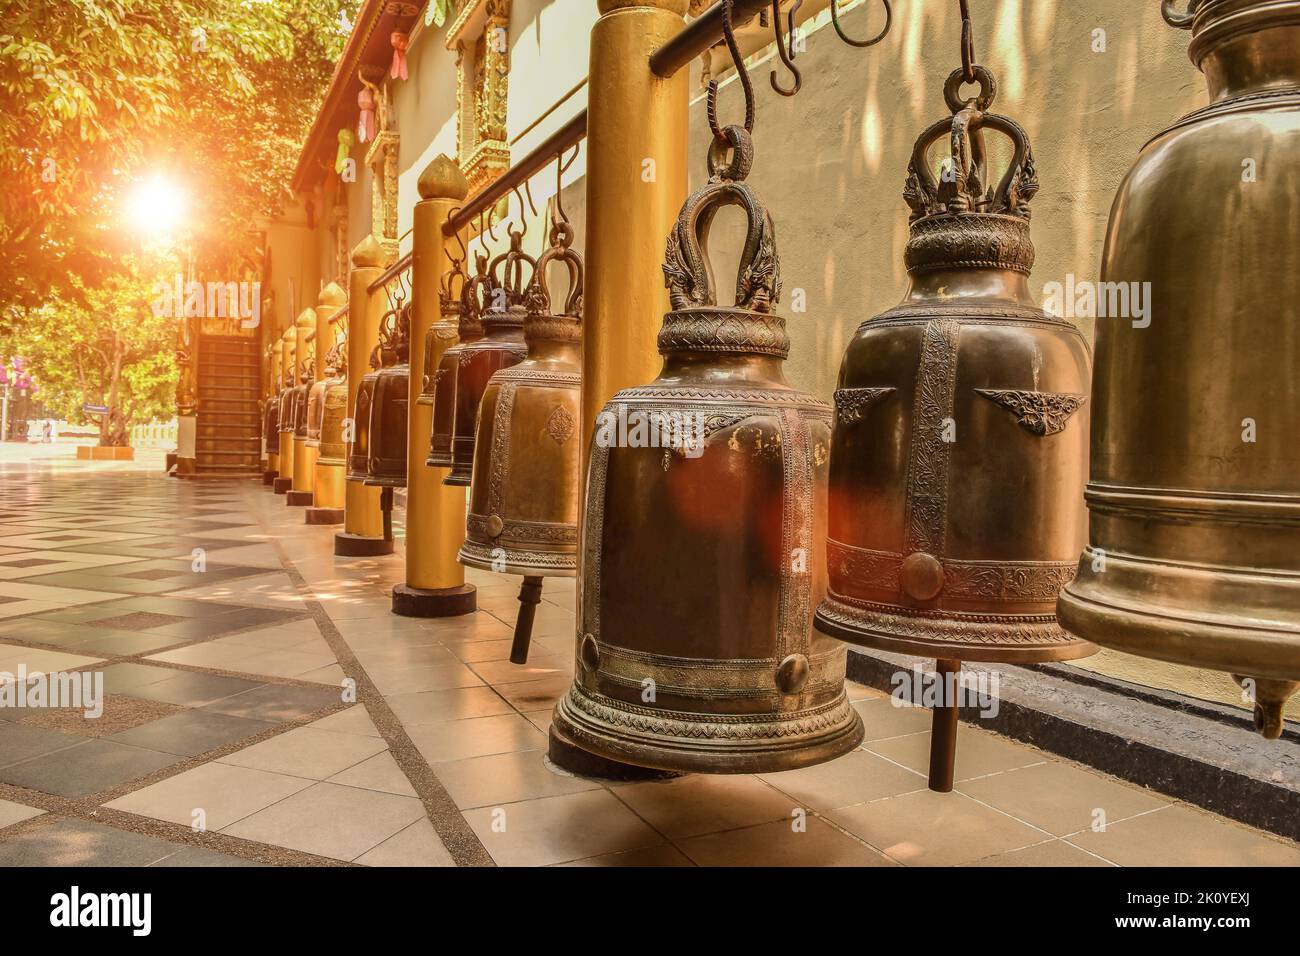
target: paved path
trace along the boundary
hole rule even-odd
[[[176,482],[138,463],[77,463],[53,452],[26,462],[11,448],[0,456],[0,670],[102,672],[106,694],[101,717],[86,719],[78,709],[0,707],[0,865],[552,865],[925,865],[1300,864],[1297,846],[972,727],[963,727],[955,794],[937,795],[924,789],[929,722],[924,710],[900,709],[867,687],[852,688],[869,738],[861,750],[813,769],[759,776],[690,776],[667,782],[609,785],[559,772],[544,759],[550,711],[572,673],[573,585],[547,581],[528,667],[507,662],[518,580],[473,571],[481,610],[465,618],[429,622],[391,615],[388,590],[401,576],[401,553],[379,560],[334,558],[331,528],[307,527],[301,513],[256,483]]]

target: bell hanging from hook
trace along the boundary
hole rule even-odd
[[[1028,281],[1034,260],[1029,205],[1039,186],[1026,132],[1013,120],[989,112],[997,86],[989,70],[971,64],[980,92],[971,100],[959,95],[966,69],[954,70],[943,90],[951,115],[924,130],[914,147],[903,196],[913,211],[904,258],[911,283],[900,305],[861,324],[846,349],[835,394],[836,419],[830,459],[829,592],[817,611],[817,627],[829,634],[863,646],[935,659],[946,687],[954,691],[961,661],[1025,663],[1074,659],[1095,652],[1095,646],[1065,633],[1053,614],[1057,593],[1074,575],[1076,552],[1084,533],[1082,495],[1087,465],[1089,348],[1076,327],[1041,310],[1031,298]],[[951,790],[957,703],[947,696],[933,718],[931,789]],[[1006,136],[1012,147],[1010,166],[996,180],[986,164],[985,134]],[[938,143],[952,147],[936,179],[931,149]]]
[[[368,431],[368,459],[366,484],[386,488],[405,487],[407,476],[407,429],[408,413],[410,304],[399,297],[397,307],[393,312],[382,354],[391,357],[379,371],[375,379]]]
[[[453,301],[449,288],[439,304],[445,321],[450,321],[454,311],[457,341],[442,353],[432,378],[425,383],[425,389],[432,394],[433,411],[431,429],[430,451],[426,461],[426,466],[449,469],[452,464],[452,444],[455,425],[457,382],[461,356],[466,347],[482,338],[483,328],[480,318],[481,288],[490,282],[487,255],[476,253],[476,275],[464,281],[459,298]],[[426,349],[433,343],[426,340]]]
[[[746,97],[746,125],[716,128],[716,86],[711,88],[709,114],[716,132],[708,153],[709,181],[687,199],[667,243],[664,271],[672,305],[657,339],[664,366],[656,381],[618,392],[597,417],[588,468],[575,681],[555,708],[551,739],[558,754],[571,745],[609,760],[661,770],[724,773],[767,772],[799,768],[837,757],[855,748],[863,736],[862,722],[845,695],[846,647],[812,629],[812,613],[825,588],[824,544],[831,409],[827,403],[789,387],[782,370],[790,346],[785,320],[773,311],[781,289],[773,220],[755,191],[744,182],[752,163],[752,93],[744,65],[737,63]],[[718,304],[706,246],[713,217],[726,205],[743,208],[748,222],[732,307]],[[733,44],[729,3],[724,9],[724,28]]]
[[[1295,158],[1300,151],[1300,2],[1289,0],[1196,0],[1182,7],[1163,0],[1166,21],[1192,31],[1189,55],[1208,80],[1209,105],[1177,120],[1147,143],[1120,188],[1109,221],[1100,281],[1130,308],[1097,318],[1091,477],[1087,490],[1091,538],[1057,607],[1063,626],[1081,637],[1125,653],[1234,674],[1258,732],[1269,739],[1283,736],[1285,703],[1300,687],[1300,478],[1296,450],[1300,427],[1300,246],[1296,240],[1297,180]]]
[[[451,450],[451,472],[443,479],[446,485],[467,487],[471,482],[479,406],[489,380],[499,370],[516,364],[526,357],[523,329],[525,316],[524,295],[536,267],[536,261],[522,250],[523,231],[510,230],[510,250],[497,256],[487,270],[485,282],[471,284],[471,292],[483,295],[479,315],[484,334],[480,339],[465,344],[456,355],[457,365]]]
[[[580,468],[578,426],[581,410],[581,356],[582,260],[572,248],[573,230],[569,222],[557,222],[551,231],[551,246],[537,261],[534,279],[528,290],[524,328],[527,356],[522,362],[496,372],[489,381],[480,405],[481,440],[476,443],[466,534],[458,559],[467,566],[524,577],[519,598],[521,603],[510,661],[526,664],[534,612],[541,595],[543,577],[572,577],[576,574]],[[568,269],[568,293],[560,306],[554,305],[546,275],[550,264],[562,264]]]

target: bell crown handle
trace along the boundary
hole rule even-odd
[[[1162,0],[1161,11],[1163,17],[1168,24],[1178,29],[1191,30],[1196,16],[1206,0],[1187,0],[1186,9],[1180,13],[1178,9],[1179,0]]]
[[[964,102],[958,93],[963,77],[962,69],[954,70],[945,85],[944,95],[953,115],[932,125],[924,131],[915,143],[903,195],[912,210],[912,222],[928,216],[974,213],[1017,216],[1026,220],[1030,218],[1029,204],[1039,187],[1033,156],[1027,133],[1018,123],[1008,117],[985,112],[996,96],[996,82],[990,72],[982,66],[975,66],[980,95]],[[1013,158],[995,188],[988,183],[987,156],[983,134],[986,129],[1000,132],[1012,142]],[[940,181],[936,181],[930,163],[930,151],[945,135],[950,139],[951,165],[944,168]]]
[[[781,282],[773,221],[765,206],[744,179],[752,165],[753,149],[749,132],[744,127],[728,126],[722,130],[722,138],[714,140],[709,152],[710,179],[704,186],[688,197],[667,240],[663,269],[673,310],[695,307],[716,307],[717,299],[712,264],[706,252],[711,225],[718,211],[724,206],[741,206],[747,215],[747,230],[736,281],[735,308],[767,314],[779,299]],[[723,161],[729,147],[731,159]]]
[[[551,246],[537,259],[528,304],[528,311],[533,314],[558,314],[581,318],[583,303],[583,284],[584,268],[582,259],[571,247],[574,236],[572,226],[566,221],[555,223],[551,231]],[[561,312],[555,313],[547,279],[547,267],[554,262],[562,262],[566,265],[569,281],[569,289]]]

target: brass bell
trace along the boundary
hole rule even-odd
[[[311,385],[306,384],[314,379],[314,359],[307,359],[304,364],[303,381],[293,389],[293,433],[295,438],[303,440],[307,439],[308,414]]]
[[[330,388],[339,382],[339,369],[341,361],[340,347],[337,343],[326,356],[323,365],[324,376],[312,385],[308,395],[308,406],[306,432],[307,443],[320,450],[322,443],[321,438],[325,426],[326,398]]]
[[[369,432],[375,387],[381,365],[383,326],[381,321],[381,342],[374,347],[369,358],[370,371],[365,374],[359,383],[353,415],[353,438],[349,447],[346,480],[365,482],[369,477]]]
[[[1027,284],[1034,258],[1028,205],[1038,188],[1032,149],[1021,126],[989,111],[997,84],[987,69],[976,66],[979,98],[965,102],[958,96],[963,70],[952,73],[943,92],[953,115],[930,126],[915,143],[903,195],[912,210],[905,260],[911,285],[899,306],[862,323],[847,347],[835,395],[836,421],[831,454],[828,541],[829,592],[817,612],[817,627],[829,634],[863,646],[938,659],[940,674],[957,671],[961,660],[1024,663],[1072,659],[1095,652],[1095,647],[1064,632],[1054,618],[1056,594],[1074,574],[1075,552],[1084,532],[1082,498],[1087,464],[1088,345],[1075,326],[1036,307]],[[1009,169],[997,181],[986,167],[985,132],[1005,135],[1013,149]],[[936,728],[934,753],[952,747],[956,709],[936,707]],[[951,750],[932,770],[932,789],[951,790]],[[930,150],[938,142],[951,143],[952,156],[937,182]]]
[[[431,324],[425,335],[423,373],[420,392],[416,404],[435,407],[436,386],[441,358],[447,349],[455,345],[461,320],[461,299],[464,293],[467,278],[461,268],[462,262],[456,258],[452,268],[442,278],[439,288],[439,299],[440,313],[439,320]],[[433,361],[434,357],[439,357],[438,364]]]
[[[275,464],[273,459],[278,459],[278,437],[279,429],[278,425],[279,403],[279,396],[271,396],[264,402],[263,425],[263,441],[268,462],[268,470],[274,470]]]
[[[338,374],[326,380],[326,389],[323,396],[320,428],[318,464],[341,467],[346,466],[347,448],[344,433],[347,408],[347,383],[341,369]]]
[[[519,598],[521,603],[510,658],[513,663],[526,663],[534,613],[541,596],[544,576],[572,577],[576,574],[581,441],[574,436],[581,413],[581,355],[582,259],[570,248],[574,232],[568,222],[556,221],[551,237],[551,247],[538,259],[527,299],[523,333],[528,355],[522,362],[496,372],[489,381],[480,404],[480,427],[485,440],[476,443],[465,540],[458,557],[466,566],[524,577]],[[569,290],[562,308],[554,310],[545,272],[552,263],[563,263],[568,270]]]
[[[536,261],[522,251],[523,231],[510,230],[511,249],[492,260],[487,283],[474,283],[474,290],[481,289],[484,299],[479,317],[484,331],[483,338],[463,345],[457,355],[451,470],[444,480],[445,485],[470,486],[479,406],[489,380],[498,370],[517,364],[527,356],[522,333],[525,315],[524,296],[529,281],[524,278],[525,265],[535,273]],[[504,266],[503,279],[498,277],[498,269]]]
[[[1147,143],[1119,190],[1110,218],[1096,306],[1107,296],[1105,315],[1097,314],[1091,477],[1086,492],[1091,538],[1057,607],[1068,630],[1109,648],[1174,663],[1231,672],[1242,685],[1258,732],[1273,739],[1283,732],[1285,700],[1300,687],[1300,553],[1295,546],[1300,517],[1300,477],[1295,456],[1300,427],[1300,247],[1297,243],[1295,158],[1300,152],[1300,3],[1295,0],[1196,0],[1183,16],[1164,5],[1169,23],[1191,29],[1190,58],[1208,79],[1209,105],[1181,118]]]
[[[387,316],[388,324],[381,327],[382,353],[392,357],[379,371],[374,383],[368,435],[368,477],[366,484],[389,488],[406,486],[407,427],[408,415],[410,306],[400,304]]]
[[[665,271],[672,306],[658,336],[664,370],[652,384],[619,391],[597,418],[588,471],[575,682],[554,709],[553,737],[610,760],[664,770],[740,773],[786,770],[825,761],[854,749],[864,736],[861,721],[845,695],[845,645],[814,631],[811,616],[825,588],[824,547],[827,467],[832,415],[829,404],[789,387],[781,370],[790,346],[784,319],[771,311],[781,289],[772,218],[745,180],[753,154],[749,131],[730,125],[709,150],[710,181],[687,199],[667,244]],[[733,307],[717,306],[710,265],[702,248],[719,207],[742,206],[748,222]]]
[[[443,352],[437,368],[425,387],[433,391],[433,408],[430,449],[425,465],[432,467],[447,468],[452,467],[452,442],[455,423],[456,381],[463,347],[482,339],[483,328],[479,318],[480,312],[476,289],[488,281],[486,256],[477,254],[477,275],[463,285],[456,312],[458,322],[457,343]],[[444,311],[450,303],[443,302]],[[426,349],[433,343],[427,340]]]

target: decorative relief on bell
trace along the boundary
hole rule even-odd
[[[833,393],[839,421],[846,424],[860,421],[863,414],[870,405],[896,392],[895,387],[882,387],[864,388],[838,389]]]
[[[1063,432],[1071,417],[1088,401],[1088,395],[1052,393],[1018,389],[990,389],[976,388],[976,393],[1012,412],[1020,425],[1032,434],[1042,437]]]

